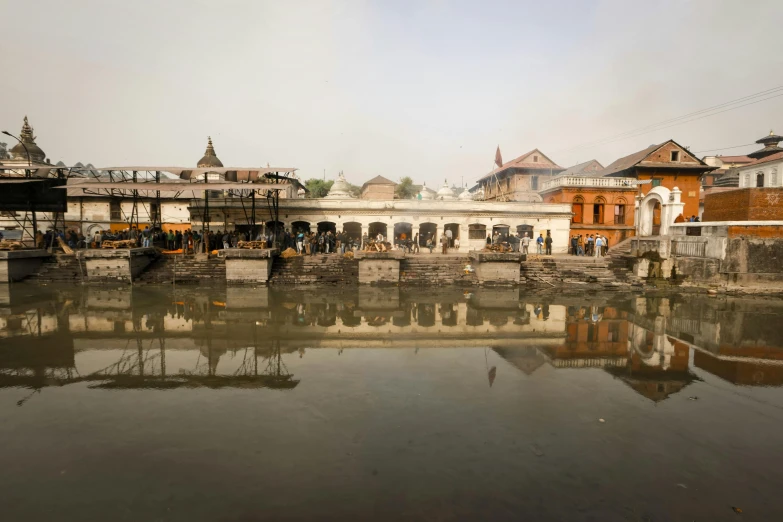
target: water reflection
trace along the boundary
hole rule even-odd
[[[725,301],[688,297],[526,295],[517,290],[499,290],[422,292],[364,288],[345,293],[301,290],[235,289],[212,291],[135,288],[39,288],[19,286],[4,291],[0,308],[0,387],[25,387],[32,390],[85,382],[91,389],[260,388],[291,390],[301,383],[287,367],[291,357],[304,360],[308,349],[336,349],[339,355],[346,349],[400,348],[477,348],[494,353],[492,362],[486,354],[484,371],[491,387],[497,375],[495,355],[525,375],[534,375],[544,367],[558,370],[599,369],[624,383],[628,389],[658,403],[707,374],[741,386],[780,386],[783,382],[783,352],[775,326],[783,310],[773,302]]]

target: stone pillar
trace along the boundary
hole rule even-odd
[[[369,227],[369,226],[365,224],[361,224],[361,236],[360,240],[362,240],[367,233],[368,235]],[[363,243],[360,247],[360,249],[364,247]]]
[[[468,225],[463,225],[461,224],[459,228],[459,233],[460,247],[459,252],[469,252],[469,240],[468,242],[469,230]]]
[[[435,251],[439,253],[442,252],[442,247],[440,242],[441,238],[445,233],[445,227],[443,223],[437,224],[435,243]]]

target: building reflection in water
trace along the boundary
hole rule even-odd
[[[775,327],[783,309],[730,301],[631,296],[581,297],[526,295],[517,290],[491,290],[400,293],[399,289],[363,288],[354,292],[272,291],[268,289],[186,290],[123,288],[40,289],[24,286],[11,288],[0,306],[0,387],[25,387],[35,391],[46,387],[82,383],[94,389],[246,388],[293,389],[300,383],[285,365],[288,357],[304,358],[308,349],[331,348],[338,350],[384,348],[490,348],[523,374],[534,375],[544,364],[559,370],[601,369],[644,397],[658,402],[681,390],[706,373],[737,385],[780,386],[783,382],[783,352]],[[497,371],[487,364],[490,386]]]

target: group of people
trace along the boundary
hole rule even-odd
[[[584,235],[580,234],[578,235],[573,235],[570,240],[569,254],[577,256],[587,256],[602,257],[607,255],[609,245],[608,238],[599,234],[594,234]]]
[[[511,247],[513,252],[517,252],[529,254],[529,246],[532,240],[528,232],[513,234],[503,234],[496,230],[492,235],[488,235],[486,240],[487,246],[506,243]],[[551,234],[548,230],[545,238],[542,232],[535,241],[536,242],[537,254],[551,255],[553,240]]]
[[[358,241],[346,232],[333,233],[330,231],[313,232],[301,230],[292,235],[286,228],[283,238],[285,248],[295,248],[300,255],[314,255],[318,253],[324,254],[339,253],[344,254],[348,251],[352,251],[359,246]]]

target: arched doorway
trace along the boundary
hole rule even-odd
[[[295,221],[291,223],[291,230],[292,234],[297,234],[300,232],[306,232],[306,233],[311,231],[311,226],[309,222],[303,221]]]
[[[427,240],[429,238],[431,238],[434,245],[437,247],[437,225],[434,223],[422,223],[419,227],[419,242],[420,246],[426,246]]]
[[[600,197],[596,197],[593,203],[593,211],[592,224],[603,224],[605,221],[605,206],[606,202],[604,198]]]
[[[267,221],[265,224],[267,235],[274,235],[276,230],[278,236],[282,235],[285,227],[283,222],[277,221]]]
[[[387,224],[380,222],[373,222],[369,224],[368,230],[368,234],[371,239],[375,239],[378,234],[381,234],[386,240],[387,236]]]
[[[518,234],[520,238],[524,237],[526,232],[528,236],[528,238],[533,238],[533,231],[534,229],[532,225],[518,225],[516,228],[517,234]]]
[[[580,196],[576,196],[573,201],[572,206],[572,212],[573,214],[571,222],[574,224],[579,224],[583,223],[584,199]]]
[[[336,223],[328,221],[324,221],[317,224],[318,228],[317,229],[318,234],[323,233],[330,232],[334,235],[336,235]]]
[[[492,234],[494,239],[495,233],[499,233],[501,237],[507,239],[509,235],[510,229],[509,225],[499,224],[494,226],[493,225],[493,230]]]
[[[444,232],[448,238],[450,236],[449,248],[453,248],[455,243],[455,239],[460,239],[459,234],[460,236],[460,228],[459,224],[455,223],[447,223],[444,228]]]
[[[639,234],[643,236],[659,235],[661,227],[661,217],[662,211],[661,200],[656,197],[651,197],[642,203],[640,215]]]
[[[396,223],[394,226],[394,244],[398,245],[412,238],[412,225],[409,223],[402,222],[404,223]]]
[[[343,224],[343,230],[353,241],[357,242],[361,241],[362,227],[359,222],[348,222]]]

